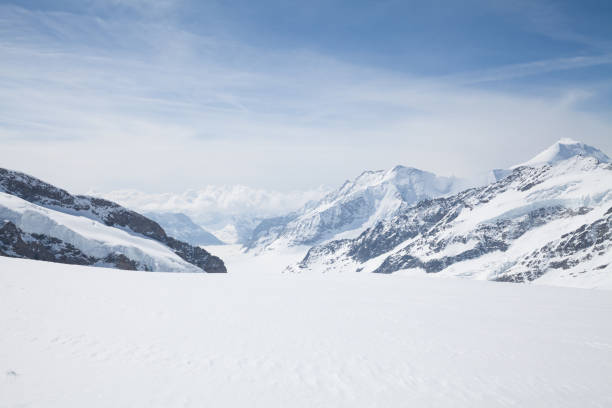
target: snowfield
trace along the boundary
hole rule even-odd
[[[612,407],[612,292],[604,291],[413,276],[354,273],[294,274],[253,270],[248,262],[228,262],[229,275],[132,272],[58,264],[0,257],[0,407],[430,407]]]

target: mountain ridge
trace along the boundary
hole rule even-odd
[[[39,223],[50,222],[52,226],[57,224],[53,217],[58,218],[51,211],[79,218],[84,217],[107,227],[115,228],[135,237],[140,237],[153,240],[167,247],[182,260],[203,271],[212,272],[226,272],[226,268],[221,259],[212,255],[201,248],[192,246],[167,235],[163,229],[155,222],[140,214],[105,199],[80,195],[74,195],[32,176],[20,172],[0,168],[0,192],[5,195],[2,207],[5,217],[12,218],[11,222],[17,227],[23,228],[17,224],[21,223],[35,229],[40,226],[27,222],[31,213],[39,218]],[[12,200],[7,196],[16,197],[32,206]],[[77,223],[84,232],[83,222],[79,219]],[[63,230],[64,237],[76,238]],[[105,230],[110,235],[119,236],[112,231]],[[155,262],[151,261],[151,267],[155,269]],[[47,212],[39,209],[44,208]]]
[[[245,247],[249,250],[260,251],[265,248],[279,246],[312,245],[342,235],[357,235],[363,229],[386,217],[391,216],[403,206],[427,197],[443,195],[452,192],[458,183],[458,178],[438,176],[432,173],[411,167],[398,165],[388,170],[367,170],[352,180],[347,180],[337,189],[329,193],[317,202],[308,204],[296,212],[264,221],[255,229],[253,235]]]

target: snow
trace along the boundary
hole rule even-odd
[[[607,291],[417,277],[406,274],[295,274],[265,273],[248,262],[226,261],[236,272],[227,275],[147,273],[74,266],[0,257],[0,407],[30,406],[59,407],[205,407],[392,407],[396,406],[477,407],[553,406],[558,407],[603,407],[612,405],[612,324],[612,296]],[[229,254],[238,247],[225,247]]]
[[[0,192],[0,220],[7,220],[12,222],[24,232],[42,234],[57,238],[73,245],[87,255],[99,258],[103,258],[110,254],[121,253],[133,260],[141,263],[152,270],[159,270],[181,272],[201,272],[200,269],[183,260],[169,248],[154,240],[131,234],[124,230],[108,226],[84,216],[71,215],[36,205],[9,194]]]

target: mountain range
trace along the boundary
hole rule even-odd
[[[411,272],[515,282],[539,280],[589,282],[610,278],[612,270],[612,166],[610,158],[597,148],[564,138],[522,164],[505,169],[494,169],[484,176],[471,180],[441,176],[411,167],[396,166],[389,170],[366,171],[317,200],[310,200],[297,210],[269,218],[251,218],[242,239],[244,251],[252,256],[296,250],[300,260],[287,266],[286,272],[307,272],[351,271],[380,273]],[[180,212],[148,212],[143,215],[106,199],[88,196],[76,196],[33,177],[14,171],[0,169],[0,255],[79,264],[154,271],[199,272],[226,272],[224,262],[203,249],[199,245],[220,245],[222,241]]]
[[[288,267],[288,271],[349,271],[386,273],[409,271],[503,281],[522,282],[538,279],[565,280],[576,278],[583,280],[609,279],[612,268],[612,165],[609,157],[597,149],[572,140],[561,140],[533,159],[508,171],[506,176],[488,185],[421,200],[411,205],[401,205],[393,215],[381,220],[355,237],[329,240],[311,248],[300,262]]]

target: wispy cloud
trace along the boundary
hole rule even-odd
[[[604,54],[593,56],[580,56],[565,58],[551,59],[519,64],[513,64],[497,68],[454,75],[448,78],[466,85],[487,82],[502,81],[510,79],[521,78],[553,72],[592,67],[602,65],[612,65],[612,54]]]
[[[106,190],[136,186],[151,191],[178,191],[210,184],[244,184],[289,190],[336,184],[366,168],[384,168],[400,163],[446,174],[472,172],[523,161],[559,137],[574,137],[612,151],[610,118],[579,110],[576,103],[597,90],[584,91],[572,84],[538,96],[487,90],[470,84],[581,66],[610,63],[610,56],[570,58],[516,65],[454,78],[420,78],[348,63],[306,50],[278,51],[250,46],[233,40],[197,35],[154,19],[126,22],[68,13],[35,12],[13,7],[0,7],[0,140],[3,146],[3,165],[26,171],[82,192],[92,187]]]

